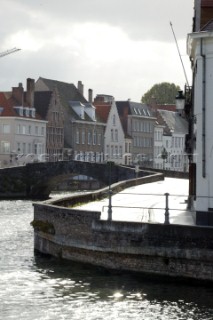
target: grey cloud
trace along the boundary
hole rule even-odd
[[[170,20],[174,23],[178,38],[186,38],[186,29],[191,33],[192,21],[192,16],[190,21],[188,15],[189,10],[193,13],[193,0],[136,0],[64,0],[60,1],[56,0],[42,0],[38,1],[32,0],[12,0],[13,8],[20,11],[20,6],[26,13],[25,19],[16,18],[22,24],[26,24],[32,27],[31,22],[27,13],[42,14],[48,17],[47,21],[53,23],[58,24],[67,23],[68,25],[74,22],[77,23],[92,22],[105,23],[122,28],[132,39],[141,40],[153,39],[161,41],[172,41],[171,32],[169,24]],[[37,23],[35,18],[34,23]]]

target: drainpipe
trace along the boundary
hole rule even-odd
[[[206,56],[203,52],[203,39],[201,39],[201,45],[200,43],[201,48],[202,66],[202,175],[204,179],[206,176]]]

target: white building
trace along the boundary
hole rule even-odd
[[[154,160],[154,167],[158,169],[163,169],[175,171],[181,171],[183,172],[188,171],[188,157],[185,151],[185,137],[188,132],[188,121],[177,112],[162,109],[158,109],[156,113],[157,119],[157,124],[155,127],[155,132],[154,151],[155,155]]]
[[[18,87],[13,88],[13,91],[9,93],[0,93],[0,167],[20,165],[35,161],[45,161],[46,143],[46,122],[37,117],[35,110],[27,101],[27,96],[29,97],[23,90],[21,83]],[[20,97],[22,104],[18,101]]]
[[[162,157],[162,153],[164,149],[163,144],[163,139],[164,127],[166,126],[161,125],[157,120],[154,129],[154,160],[153,167],[156,169],[163,169],[164,167],[164,161]]]
[[[118,113],[115,101],[113,99],[111,106],[106,126],[105,134],[104,139],[105,143],[104,148],[104,152],[107,157],[108,160],[120,164],[124,163],[124,158],[123,156],[125,152],[125,137]]]
[[[101,119],[106,125],[104,136],[104,155],[105,161],[112,161],[118,164],[124,164],[126,160],[126,148],[125,150],[126,144],[125,135],[123,129],[120,119],[115,101],[113,97],[108,95],[98,95],[96,98],[94,103],[96,107],[96,112]]]
[[[213,100],[213,32],[213,24],[211,20],[204,28],[188,35],[188,53],[192,62],[192,68],[194,75],[194,104],[193,117],[194,121],[193,130],[193,138],[194,142],[193,146],[194,150],[193,162],[195,163],[196,169],[195,185],[196,187],[196,201],[193,203],[197,214],[197,224],[213,224],[212,214],[213,206],[213,121],[213,108],[212,104]]]

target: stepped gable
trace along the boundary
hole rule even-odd
[[[179,113],[170,111],[162,110],[158,110],[159,113],[164,121],[165,125],[166,123],[166,129],[165,127],[166,132],[170,134],[170,136],[173,132],[178,133],[183,133],[187,134],[188,132],[188,124],[187,120],[179,115]]]

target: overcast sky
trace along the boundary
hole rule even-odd
[[[10,91],[12,86],[17,86],[20,81],[24,86],[28,77],[38,80],[38,76],[77,84],[78,80],[83,81],[86,99],[88,88],[93,88],[94,95],[102,93],[112,95],[118,100],[130,99],[139,103],[142,95],[156,83],[165,82],[172,82],[183,87],[186,81],[170,25],[171,20],[189,80],[191,81],[190,63],[186,51],[186,43],[187,35],[192,29],[192,23],[194,0],[41,0],[1,0],[0,19],[1,23],[0,36],[0,52],[16,47],[22,50],[6,56],[0,59],[0,91]]]

